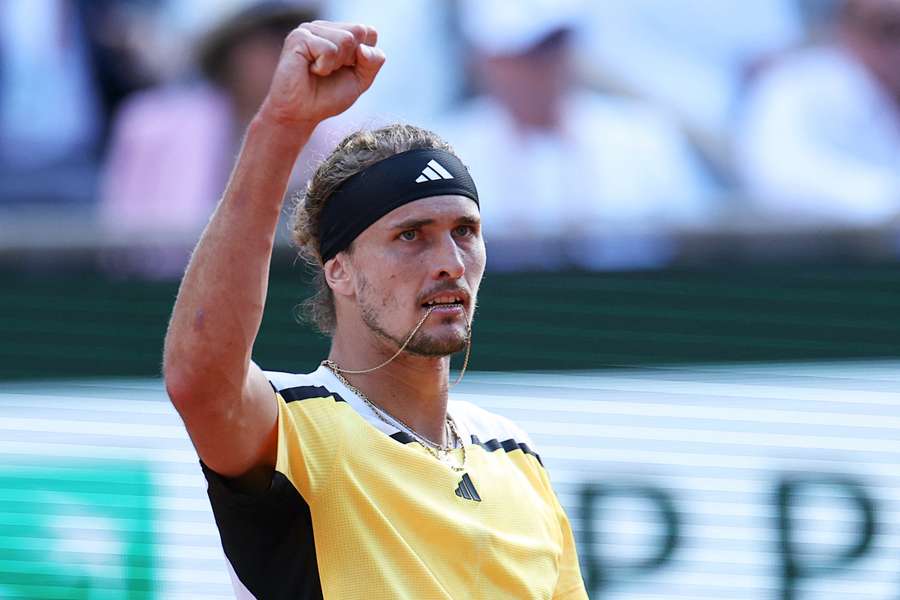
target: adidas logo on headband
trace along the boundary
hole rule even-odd
[[[420,183],[442,179],[453,179],[453,175],[435,160],[433,159],[428,162],[426,167],[422,171],[420,176],[415,181],[416,183]]]
[[[477,190],[467,169],[458,157],[445,150],[430,148],[418,148],[395,154],[376,162],[346,179],[333,192],[322,210],[319,227],[320,255],[323,264],[345,249],[367,228],[380,218],[396,208],[419,199],[444,195],[463,196],[479,204]],[[428,162],[414,181],[412,176],[423,162]],[[419,185],[426,182],[430,185]]]

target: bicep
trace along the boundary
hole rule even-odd
[[[251,360],[240,393],[233,396],[206,397],[199,401],[180,406],[179,411],[195,448],[201,460],[211,469],[227,478],[236,478],[236,482],[243,487],[252,488],[267,485],[276,461],[278,408],[275,392],[261,369]],[[202,392],[197,390],[198,397],[202,397]]]

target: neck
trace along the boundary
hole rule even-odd
[[[360,374],[341,373],[352,385],[362,391],[370,401],[407,425],[420,435],[438,444],[445,445],[445,425],[448,398],[450,357],[422,357],[403,352],[388,364],[372,372]],[[356,370],[368,369],[382,363],[393,355],[396,349],[382,344],[360,344],[358,340],[348,340],[338,332],[334,337],[328,358],[343,369]]]

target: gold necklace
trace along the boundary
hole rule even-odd
[[[329,368],[336,373],[363,374],[372,372],[385,366],[394,360],[403,352],[430,315],[437,307],[433,306],[428,308],[426,312],[415,326],[395,353],[389,358],[380,364],[371,368],[356,370],[342,368],[332,361],[326,360],[321,364],[330,363]],[[471,323],[466,313],[464,313],[467,327],[466,348],[463,365],[455,382],[448,387],[454,387],[461,382],[466,372],[468,364],[470,359],[472,334]]]
[[[420,434],[402,420],[371,401],[361,390],[353,385],[342,374],[343,370],[332,360],[323,360],[321,364],[330,370],[338,380],[359,397],[373,412],[380,420],[393,427],[405,432],[418,442],[433,456],[442,463],[446,464],[455,471],[460,472],[465,470],[466,458],[466,447],[449,412],[445,416],[445,436],[447,433],[448,444],[442,445],[431,440]],[[462,449],[461,464],[453,464],[449,459],[451,451],[458,446]]]
[[[391,426],[406,432],[422,445],[427,451],[440,461],[445,463],[455,471],[464,471],[466,461],[466,447],[456,428],[455,422],[448,413],[445,417],[445,432],[449,432],[448,439],[452,436],[449,444],[445,446],[436,443],[421,435],[401,420],[374,403],[360,390],[354,386],[344,377],[343,373],[356,374],[365,374],[384,367],[395,359],[403,352],[430,315],[437,307],[433,306],[428,309],[397,350],[392,356],[379,365],[367,369],[355,370],[342,368],[330,359],[323,360],[321,364],[330,370],[343,384],[360,397],[379,419]],[[463,378],[470,358],[472,330],[468,314],[464,312],[467,328],[466,351],[463,364],[458,378],[450,387],[457,385]],[[451,451],[458,444],[462,451],[461,464],[457,466],[451,463],[447,459]]]

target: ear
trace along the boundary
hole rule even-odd
[[[345,252],[340,252],[335,257],[328,261],[323,266],[323,270],[326,281],[328,285],[332,290],[334,294],[344,296],[352,296],[355,292],[355,288],[353,282],[353,273],[352,264]]]

